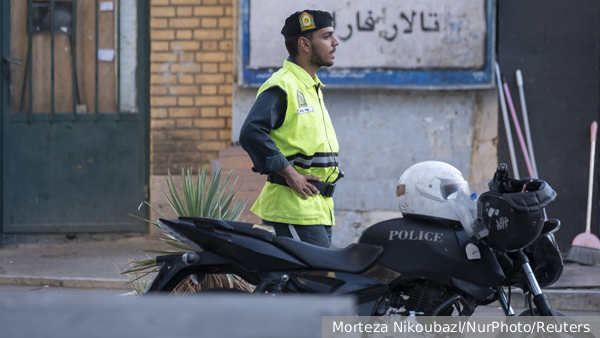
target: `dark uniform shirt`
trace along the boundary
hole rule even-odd
[[[279,87],[273,87],[262,92],[258,97],[252,107],[241,129],[240,136],[240,143],[242,147],[250,156],[254,164],[253,171],[265,174],[284,169],[290,164],[270,136],[271,130],[276,129],[282,126],[284,122],[287,109],[287,97],[285,92]],[[287,61],[295,63],[291,57],[288,57]]]

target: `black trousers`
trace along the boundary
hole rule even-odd
[[[263,224],[273,226],[276,236],[290,237],[300,241],[323,247],[330,248],[331,246],[332,230],[332,226],[320,225],[297,225],[266,221],[268,220],[263,220]]]

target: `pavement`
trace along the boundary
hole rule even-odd
[[[99,289],[128,289],[125,284],[130,281],[127,276],[120,273],[126,269],[125,263],[133,260],[140,261],[159,255],[137,251],[139,249],[162,250],[176,250],[158,239],[148,237],[130,237],[111,241],[73,240],[67,243],[53,243],[18,245],[0,248],[0,285],[42,286]]]
[[[79,240],[75,239],[67,243],[49,243],[20,245],[0,248],[0,285],[5,285],[99,289],[118,289],[129,290],[126,285],[129,280],[127,276],[120,274],[124,269],[124,263],[133,260],[142,260],[158,255],[137,251],[139,249],[164,250],[172,250],[172,247],[155,238],[148,236],[124,238],[110,241]],[[555,284],[544,290],[552,306],[558,309],[596,312],[600,314],[600,264],[595,266],[585,266],[574,263],[565,263],[563,275]],[[519,290],[513,290],[512,302],[515,307],[527,307]]]

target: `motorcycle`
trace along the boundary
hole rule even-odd
[[[235,274],[255,286],[253,294],[304,294],[353,295],[357,301],[357,316],[401,315],[450,316],[471,316],[477,307],[498,301],[506,316],[516,315],[503,288],[519,287],[528,295],[529,308],[520,315],[556,316],[562,314],[551,307],[541,288],[552,284],[561,276],[563,264],[561,255],[553,234],[560,228],[560,220],[544,220],[543,209],[557,195],[544,181],[530,179],[518,181],[509,178],[506,164],[501,164],[492,179],[484,184],[486,192],[481,192],[482,185],[475,186],[455,185],[442,179],[418,189],[441,189],[446,202],[458,216],[458,221],[412,214],[406,210],[403,218],[391,219],[372,225],[363,232],[357,242],[343,249],[330,249],[316,246],[285,237],[276,237],[272,228],[264,225],[202,218],[159,219],[158,224],[169,234],[197,252],[156,257],[159,273],[143,293],[148,294],[172,291],[184,278],[191,276],[194,282],[201,283],[206,274]],[[398,197],[408,189],[400,184],[397,193]]]

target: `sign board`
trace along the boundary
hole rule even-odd
[[[330,0],[326,2],[315,0],[240,0],[240,61],[239,84],[243,86],[259,86],[275,71],[280,68],[288,55],[280,32],[286,18],[292,13],[306,9],[318,9],[328,11],[334,15],[335,35],[341,43],[337,46],[335,64],[329,68],[322,68],[317,74],[327,86],[340,87],[389,87],[425,89],[447,89],[488,88],[493,86],[492,67],[494,51],[494,0],[378,0]]]

